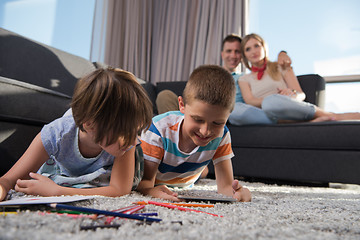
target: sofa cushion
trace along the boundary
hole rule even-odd
[[[61,116],[70,106],[71,97],[67,95],[41,87],[11,79],[0,77],[0,118],[2,121],[27,123],[40,126],[53,120]]]
[[[161,91],[166,89],[169,90],[173,91],[177,96],[181,96],[186,85],[187,81],[178,81],[176,82],[158,82],[156,85],[157,93],[161,92]]]
[[[232,138],[232,143],[233,147],[250,148],[287,149],[300,149],[309,150],[313,149],[320,150],[351,150],[360,151],[360,146],[358,141],[354,140],[353,136],[360,136],[360,121],[330,121],[332,122],[309,123],[278,124],[274,125],[257,125],[239,126],[229,125]]]

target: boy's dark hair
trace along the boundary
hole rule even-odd
[[[96,128],[95,142],[99,143],[105,139],[107,145],[113,144],[121,138],[124,142],[125,147],[131,145],[135,140],[139,132],[149,127],[153,116],[152,109],[152,104],[142,86],[137,81],[134,75],[126,71],[109,67],[109,68],[96,70],[79,80],[76,84],[71,104],[74,119],[77,126],[84,132],[83,125],[86,121],[91,121]]]
[[[232,34],[228,35],[223,39],[222,44],[222,50],[223,50],[225,42],[233,42],[238,41],[240,44],[242,41],[242,40],[240,36],[235,34]]]
[[[223,107],[227,109],[231,112],[233,110],[235,102],[235,83],[233,78],[231,74],[223,68],[219,66],[215,65],[204,65],[197,68],[192,72],[184,90],[183,96],[184,104],[190,104],[194,100],[200,100],[212,105],[218,105]]]

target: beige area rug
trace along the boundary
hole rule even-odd
[[[48,240],[83,239],[149,239],[153,240],[188,239],[304,239],[360,239],[360,186],[352,185],[332,184],[329,188],[315,187],[282,186],[241,182],[251,190],[253,197],[253,201],[249,203],[234,203],[230,204],[218,203],[212,208],[195,208],[195,209],[223,216],[217,217],[208,214],[196,212],[187,212],[165,208],[160,206],[146,205],[142,212],[157,212],[162,221],[158,223],[146,224],[139,221],[119,219],[111,222],[120,226],[116,228],[99,228],[95,230],[80,230],[80,226],[87,226],[102,223],[87,218],[73,219],[67,216],[52,214],[41,215],[42,211],[34,209],[22,211],[14,215],[0,216],[0,239],[44,239]],[[147,200],[162,201],[145,197],[135,192],[129,195],[118,198],[97,197],[93,199],[74,203],[72,205],[108,210],[112,210],[131,205],[133,202]],[[217,196],[215,180],[205,179],[186,192],[193,195]]]

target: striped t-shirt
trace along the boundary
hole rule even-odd
[[[178,148],[179,144],[179,132],[184,116],[180,111],[172,111],[154,117],[151,126],[148,131],[142,133],[141,138],[145,161],[150,161],[159,163],[155,184],[160,185],[162,184],[174,187],[185,187],[194,183],[199,177],[201,173],[212,159],[214,165],[221,161],[231,159],[234,155],[231,146],[231,140],[230,133],[227,127],[225,126],[222,133],[216,138],[203,147],[199,146],[194,149],[189,153],[185,153]]]

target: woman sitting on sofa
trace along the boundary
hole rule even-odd
[[[269,120],[263,124],[272,124],[284,122],[305,121],[316,121],[349,120],[360,119],[360,113],[343,113],[339,114],[335,113],[327,112],[312,104],[304,102],[305,94],[302,90],[298,81],[290,65],[284,69],[276,62],[272,62],[268,60],[267,55],[266,43],[258,34],[249,34],[243,38],[241,45],[241,52],[244,65],[252,72],[241,76],[238,81],[246,106],[239,108],[235,108],[231,115],[231,124],[243,125],[242,118],[246,118],[246,115],[254,111],[261,112]]]

